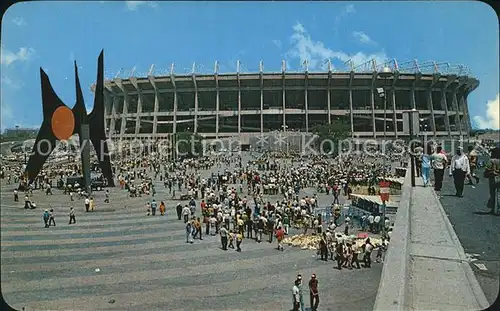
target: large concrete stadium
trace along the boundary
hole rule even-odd
[[[168,75],[156,76],[151,73],[144,77],[113,78],[105,81],[105,121],[111,139],[161,139],[178,132],[194,132],[208,139],[234,137],[247,145],[252,138],[268,132],[285,131],[292,133],[309,133],[315,125],[335,122],[340,119],[349,123],[353,138],[404,138],[402,115],[404,110],[417,109],[420,113],[421,123],[428,136],[434,138],[468,137],[471,127],[466,97],[480,84],[465,66],[446,63],[412,61],[398,64],[395,59],[378,66],[374,60],[357,67],[352,66],[347,70],[342,72],[332,69],[330,61],[325,72],[287,72],[284,65],[282,72],[264,73],[261,61],[260,72],[252,73],[219,73],[217,63],[214,74],[189,74],[175,75],[173,68]],[[384,88],[386,101],[377,88]]]

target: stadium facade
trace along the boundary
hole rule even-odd
[[[282,72],[268,73],[261,70],[256,73],[218,73],[217,66],[214,74],[174,74],[173,67],[169,75],[156,76],[151,74],[145,77],[116,78],[105,81],[105,123],[111,139],[161,139],[178,132],[195,132],[208,139],[231,137],[237,137],[243,143],[248,143],[249,137],[261,135],[267,132],[285,131],[292,132],[310,132],[315,125],[335,122],[340,119],[349,123],[353,138],[404,138],[402,114],[406,110],[417,109],[428,137],[439,138],[468,137],[471,127],[467,101],[468,95],[479,85],[479,81],[470,74],[464,66],[428,62],[420,64],[416,61],[399,64],[395,60],[379,66],[370,60],[362,71],[356,68],[343,72],[333,71],[331,65],[323,72],[287,72],[284,65]],[[380,87],[384,90],[385,98],[380,96]]]

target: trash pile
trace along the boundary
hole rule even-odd
[[[304,250],[317,250],[319,246],[319,242],[321,239],[321,235],[309,235],[299,234],[288,237],[283,240],[283,243],[295,247],[299,247]],[[334,233],[333,241],[336,242],[356,243],[358,247],[361,247],[365,242],[368,236],[361,234],[357,236],[355,235],[351,235],[347,236],[341,233]],[[382,239],[374,237],[370,237],[370,241],[375,247],[382,244]]]
[[[285,244],[296,247],[300,247],[301,249],[305,249],[316,250],[318,247],[320,239],[321,241],[321,236],[317,235],[310,235],[298,234],[300,235],[295,235],[284,239],[283,242]]]

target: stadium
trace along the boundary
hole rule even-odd
[[[267,132],[286,131],[292,133],[309,133],[316,125],[331,123],[341,120],[349,123],[352,138],[393,139],[408,136],[403,131],[403,112],[412,109],[419,110],[421,129],[431,138],[441,138],[468,137],[471,127],[467,97],[480,83],[465,66],[445,63],[411,61],[399,64],[395,59],[379,65],[373,60],[362,65],[343,71],[334,70],[329,62],[324,72],[311,72],[306,68],[301,72],[288,72],[284,60],[281,72],[264,72],[262,62],[257,73],[240,73],[239,66],[236,73],[219,73],[217,62],[213,74],[199,74],[195,72],[179,75],[175,74],[173,64],[169,73],[157,76],[152,74],[153,66],[147,76],[105,79],[105,123],[111,139],[166,139],[173,133],[194,132],[208,139],[235,137],[245,144],[249,144],[251,139]]]

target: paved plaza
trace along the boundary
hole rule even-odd
[[[445,210],[466,253],[471,254],[476,254],[475,259],[477,259],[470,264],[490,304],[496,300],[499,292],[500,260],[500,229],[500,217],[487,213],[486,203],[489,197],[488,182],[485,178],[482,178],[479,184],[472,186],[466,185],[463,198],[458,198],[454,196],[455,191],[452,178],[446,176],[443,186],[441,202]],[[478,170],[477,175],[482,177],[484,170]],[[475,264],[484,265],[483,269],[479,269]]]
[[[34,210],[24,210],[23,202],[13,203],[12,185],[2,185],[1,232],[1,262],[2,292],[7,302],[16,309],[75,310],[291,310],[291,288],[298,272],[308,281],[311,274],[316,273],[319,280],[320,302],[319,310],[372,310],[379,283],[382,265],[374,263],[371,269],[336,270],[333,261],[326,263],[318,260],[315,251],[286,247],[283,253],[275,249],[277,244],[259,243],[244,239],[241,252],[221,250],[219,236],[208,236],[191,244],[186,243],[184,222],[177,220],[174,207],[177,201],[164,200],[167,206],[167,216],[146,216],[145,204],[151,197],[129,198],[126,191],[115,188],[111,189],[111,203],[105,205],[103,192],[95,192],[96,211],[85,214],[82,200],[74,200],[77,225],[68,225],[70,200],[58,190],[54,190],[54,196],[46,196],[39,191],[34,191],[34,200],[39,207]],[[44,228],[42,217],[43,209],[52,207],[55,211],[56,227]],[[160,201],[170,197],[160,181],[156,181],[156,199]],[[320,194],[319,201],[321,205],[331,204],[331,198]],[[307,308],[309,304],[307,284],[304,293]],[[304,194],[313,194],[315,189],[305,189]],[[266,200],[275,201],[279,198],[267,196]],[[215,168],[210,171],[201,171],[207,177]]]

